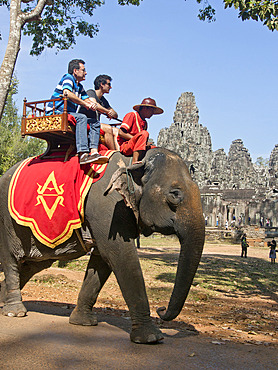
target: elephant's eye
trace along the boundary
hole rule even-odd
[[[175,208],[181,203],[184,198],[184,196],[181,190],[179,189],[171,189],[167,195],[167,201],[169,205]]]

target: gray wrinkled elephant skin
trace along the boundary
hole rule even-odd
[[[177,154],[162,148],[156,148],[148,151],[142,163],[137,165],[129,166],[129,159],[117,152],[111,158],[104,176],[91,187],[85,203],[85,224],[97,246],[91,255],[76,307],[70,317],[70,323],[77,325],[97,325],[97,319],[92,310],[99,293],[113,270],[130,313],[132,324],[130,339],[136,343],[154,343],[163,340],[162,332],[152,323],[144,281],[134,241],[140,233],[147,236],[157,232],[167,235],[176,234],[179,239],[181,247],[175,282],[168,308],[162,307],[157,311],[162,320],[173,320],[180,312],[188,293],[201,257],[204,241],[204,222],[199,191],[197,185],[193,182],[183,161]],[[5,276],[5,281],[1,283],[0,298],[4,303],[2,314],[9,316],[26,316],[26,308],[22,302],[21,289],[34,274],[50,266],[56,260],[65,260],[77,258],[85,254],[81,244],[75,233],[68,241],[52,249],[40,243],[32,234],[29,228],[17,224],[11,217],[8,210],[8,191],[10,180],[18,165],[16,165],[4,174],[0,179],[0,259]]]

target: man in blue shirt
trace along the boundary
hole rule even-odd
[[[76,120],[76,146],[80,159],[80,164],[94,163],[95,164],[103,164],[109,161],[108,157],[102,156],[98,153],[98,148],[100,128],[100,122],[89,118],[84,114],[76,112],[79,105],[88,109],[97,110],[100,106],[95,99],[89,97],[80,82],[84,80],[87,73],[84,66],[85,62],[80,59],[75,59],[70,61],[68,67],[68,73],[64,75],[58,84],[51,98],[52,99],[58,98],[61,95],[67,95],[68,99],[67,106],[67,112],[71,114]],[[55,113],[58,114],[63,112],[64,106],[63,99],[60,103],[55,104]],[[51,114],[53,111],[53,105],[51,101],[46,108],[46,114]],[[90,127],[88,136],[87,134],[87,123]]]

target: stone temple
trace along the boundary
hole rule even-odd
[[[234,140],[231,144],[227,155],[223,149],[212,151],[211,137],[208,129],[199,123],[199,111],[196,105],[195,98],[192,92],[184,92],[178,100],[171,127],[161,129],[158,136],[157,145],[177,152],[187,164],[193,179],[199,186],[201,193],[204,213],[208,226],[215,226],[224,227],[227,221],[229,225],[235,223],[239,225],[256,225],[278,227],[278,143],[274,148],[271,153],[268,165],[257,165],[253,163],[248,150],[241,139]]]

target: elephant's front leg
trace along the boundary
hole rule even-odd
[[[114,253],[108,257],[116,277],[129,310],[132,322],[132,330],[130,334],[130,339],[136,343],[154,343],[163,340],[163,335],[159,328],[151,321],[149,304],[146,292],[145,285],[141,268],[134,241],[130,242],[122,242],[117,251],[116,255]]]
[[[93,325],[97,325],[97,319],[96,315],[92,312],[92,308],[96,301],[99,293],[101,289],[110,275],[112,270],[102,258],[99,254],[92,254],[89,261],[86,272],[82,287],[79,294],[78,299],[77,305],[71,314],[69,321],[71,324],[88,326]]]

